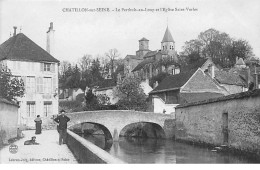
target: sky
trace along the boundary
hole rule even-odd
[[[174,39],[177,53],[182,52],[182,47],[186,41],[197,38],[200,32],[213,28],[221,32],[225,32],[233,38],[247,40],[252,47],[256,57],[260,57],[260,0],[155,0],[127,0],[123,1],[115,0],[80,0],[76,1],[62,0],[0,0],[0,44],[8,39],[13,31],[13,26],[18,26],[17,33],[22,32],[32,40],[44,49],[46,49],[46,35],[50,22],[53,22],[55,33],[55,53],[54,57],[61,61],[65,60],[76,63],[85,54],[90,54],[94,56],[101,55],[114,48],[118,49],[121,58],[123,58],[128,54],[134,55],[138,48],[138,40],[144,37],[149,39],[149,46],[150,50],[155,50],[160,49],[163,36],[168,24],[168,26]],[[108,8],[109,11],[98,12],[96,8]],[[129,9],[146,9],[146,11],[126,11]],[[67,12],[73,8],[76,8],[84,11]],[[161,8],[172,9],[172,11],[165,12]],[[187,10],[188,7],[191,11]]]

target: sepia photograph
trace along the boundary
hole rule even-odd
[[[260,1],[254,0],[100,0],[0,0],[0,167],[4,164],[65,164],[72,168],[78,164],[131,164],[140,165],[167,164],[166,168],[173,168],[168,164],[204,164],[223,164],[242,165],[256,164],[259,169],[260,156]]]

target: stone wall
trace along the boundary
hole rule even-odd
[[[0,145],[5,144],[7,144],[9,139],[17,137],[18,119],[18,105],[15,104],[4,99],[1,99],[0,97]]]
[[[176,111],[176,139],[216,145],[220,145],[225,144],[232,148],[238,149],[243,151],[255,153],[260,154],[260,90],[254,90],[254,91],[235,94],[214,99],[211,99],[204,101],[177,106]],[[227,122],[228,131],[225,131],[225,118],[224,114],[228,115]],[[227,137],[227,141],[225,142],[223,137]],[[228,137],[226,136],[228,133]]]
[[[68,140],[67,144],[69,148],[72,152],[76,158],[79,163],[92,163],[92,164],[96,163],[101,164],[99,163],[108,164],[123,164],[124,162],[119,159],[114,157],[108,153],[97,146],[88,141],[74,133],[69,130],[68,129],[68,134],[67,138]]]

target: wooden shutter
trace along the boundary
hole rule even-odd
[[[53,88],[52,86],[53,90],[53,92],[54,94],[57,87],[56,84],[57,78],[55,77],[53,77],[52,82]]]
[[[42,71],[43,73],[44,69],[44,63],[40,63],[40,71]]]
[[[24,83],[24,87],[26,90],[26,76],[23,76],[21,77]]]
[[[55,63],[51,64],[51,68],[50,68],[52,73],[55,73],[55,64],[53,64]]]
[[[40,93],[40,79],[39,81],[40,77],[37,77],[36,79],[37,93]]]

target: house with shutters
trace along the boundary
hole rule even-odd
[[[19,105],[18,114],[18,125],[25,125],[29,127],[34,127],[34,120],[38,114],[41,116],[43,121],[43,125],[46,125],[52,119],[50,119],[53,115],[58,114],[58,70],[59,60],[55,59],[52,55],[54,51],[53,42],[53,37],[54,33],[53,26],[52,22],[47,33],[47,52],[24,34],[20,33],[16,34],[16,27],[14,27],[14,31],[13,35],[7,40],[0,45],[0,65],[1,69],[6,68],[10,69],[13,76],[23,80],[25,87],[25,95],[22,97],[17,99]]]

